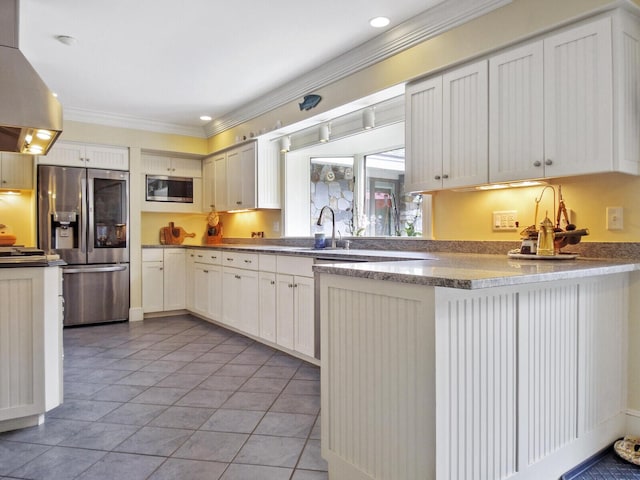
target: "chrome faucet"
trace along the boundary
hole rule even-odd
[[[335,229],[335,213],[331,207],[325,205],[325,206],[322,207],[317,223],[318,226],[322,226],[323,212],[324,214],[325,209],[327,209],[331,212],[332,220],[332,232],[331,247],[332,249],[336,249]]]

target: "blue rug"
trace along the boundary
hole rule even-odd
[[[584,462],[562,476],[560,480],[610,480],[614,479],[619,480],[636,479],[640,480],[640,467],[630,463],[624,460],[617,455],[612,446],[602,451]]]

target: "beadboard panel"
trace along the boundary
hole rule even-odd
[[[616,120],[619,124],[617,129],[618,139],[616,143],[620,149],[618,155],[621,170],[629,173],[640,174],[640,112],[637,107],[640,103],[640,80],[637,73],[640,69],[640,22],[627,16],[617,19],[621,24],[621,34],[614,37],[614,42],[619,41],[619,45],[614,44],[614,62],[616,62],[617,78],[616,86],[619,94]]]
[[[576,283],[566,282],[556,282],[547,286],[527,289],[519,293],[519,308],[520,312],[518,345],[519,351],[519,414],[521,425],[519,433],[519,464],[521,469],[533,464],[577,438],[577,381],[578,287]]]
[[[488,182],[488,64],[486,60],[457,69],[443,75],[443,187],[450,188],[484,183]]]
[[[322,313],[323,403],[323,449],[338,459],[345,469],[347,464],[354,469],[348,478],[373,478],[381,480],[435,479],[435,465],[433,315],[425,305],[431,294],[412,286],[385,285],[374,281],[352,282],[343,277],[331,277],[331,286],[321,289],[329,309]],[[361,285],[368,285],[377,291],[361,291]]]
[[[628,275],[611,275],[605,281],[588,279],[580,284],[578,355],[578,389],[578,435],[581,436],[593,430],[604,422],[624,411],[626,407],[626,367],[627,349],[620,346],[626,345],[626,338],[628,311]]]
[[[42,332],[36,329],[41,322],[42,310],[32,301],[42,290],[40,277],[31,278],[17,275],[10,280],[0,280],[0,314],[0,420],[35,414],[44,411],[43,379],[42,368],[38,368],[43,358]]]
[[[406,116],[409,120],[407,124],[407,136],[405,144],[407,161],[405,165],[407,191],[419,191],[429,189],[438,189],[442,187],[442,164],[443,160],[442,141],[442,77],[438,76],[407,87],[406,98]]]
[[[489,63],[490,91],[489,95],[490,107],[489,117],[490,121],[489,131],[490,135],[489,172],[491,182],[541,177],[543,173],[544,146],[543,140],[543,41],[537,41],[490,58]],[[537,167],[534,162],[539,162]]]
[[[437,424],[439,452],[436,478],[477,479],[505,479],[516,473],[517,398],[517,351],[517,292],[503,293],[494,292],[470,293],[437,288],[436,340]]]

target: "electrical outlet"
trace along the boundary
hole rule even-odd
[[[623,207],[606,207],[606,226],[607,230],[623,230]]]
[[[275,232],[279,232],[280,228],[280,222],[278,221],[274,221],[272,225],[272,230]]]
[[[517,211],[513,210],[508,211],[494,211],[492,218],[492,227],[494,231],[516,231],[518,227]]]

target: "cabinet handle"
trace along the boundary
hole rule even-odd
[[[241,276],[237,275],[234,275],[236,279],[241,279]]]
[[[217,256],[211,256],[210,258],[214,260],[218,259],[217,258]]]
[[[298,287],[298,284],[294,284],[293,287],[296,288]]]
[[[163,267],[159,267],[159,270],[162,271],[163,269]]]
[[[441,176],[439,175],[437,175],[433,178],[436,180],[440,180],[441,178]]]
[[[209,273],[209,271],[207,270],[203,270],[204,273]]]
[[[2,182],[4,184],[8,183],[7,182],[7,181],[3,179]]]
[[[250,260],[246,260],[245,258],[244,262],[248,264],[250,264],[253,262]]]
[[[199,258],[203,258],[203,255],[199,254],[198,255]]]
[[[293,284],[288,284],[288,286],[289,288],[293,288]]]
[[[537,160],[535,161],[534,161],[533,165],[536,167],[540,167],[542,165],[541,161]]]
[[[194,257],[195,255],[194,254],[190,254],[190,257]]]
[[[270,283],[271,285],[275,285],[275,281],[271,280]]]
[[[448,179],[449,177],[449,175],[448,174],[444,174],[443,177],[443,179]]]
[[[546,159],[545,161],[545,165],[549,166],[552,165],[553,161],[550,159]]]
[[[242,201],[236,201],[237,206],[238,205],[241,205],[242,203]]]
[[[84,159],[86,162],[90,162],[92,160],[90,158],[86,158]]]
[[[232,261],[235,259],[227,257],[227,261],[233,262]]]

